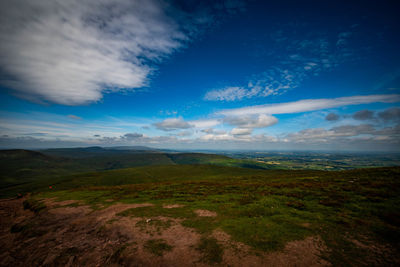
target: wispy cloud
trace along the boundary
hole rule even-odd
[[[204,96],[204,100],[217,101],[236,101],[254,97],[264,97],[281,94],[289,90],[297,88],[302,84],[304,80],[319,75],[324,72],[329,72],[346,62],[352,60],[355,52],[349,48],[348,43],[352,35],[351,31],[338,33],[336,40],[330,40],[317,34],[311,34],[302,39],[296,39],[292,33],[286,33],[281,30],[272,35],[272,41],[278,44],[276,48],[272,47],[270,55],[274,61],[273,66],[268,68],[262,73],[256,75],[248,81],[246,86],[237,86],[211,90]],[[281,52],[282,46],[285,50],[284,54]]]
[[[380,103],[393,103],[400,102],[400,94],[387,94],[385,95],[378,95],[356,96],[345,97],[326,99],[310,99],[284,103],[261,105],[245,107],[244,108],[230,109],[220,111],[217,113],[226,116],[238,116],[260,114],[284,114],[305,112],[325,109],[343,106],[365,104],[382,102]]]
[[[231,101],[240,100],[244,98],[248,98],[258,93],[259,92],[253,92],[243,87],[229,87],[221,89],[208,91],[204,97],[205,100],[214,100],[227,101]]]
[[[71,114],[66,117],[77,120],[83,119],[81,117]]]

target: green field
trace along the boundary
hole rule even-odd
[[[262,166],[268,166],[268,168],[299,170],[309,169],[318,170],[345,170],[357,168],[385,167],[394,166],[400,166],[400,153],[368,153],[344,152],[340,153],[336,152],[289,152],[224,152],[220,154],[237,159],[246,160],[250,160],[258,163]]]

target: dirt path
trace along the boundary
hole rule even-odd
[[[202,260],[203,256],[196,247],[200,240],[201,235],[191,228],[183,227],[178,219],[162,217],[142,218],[122,217],[115,214],[128,209],[153,205],[148,203],[138,204],[116,204],[104,209],[93,211],[89,206],[67,206],[75,202],[55,202],[49,199],[45,201],[47,208],[37,214],[23,208],[22,204],[24,199],[18,199],[0,202],[0,266],[210,266]],[[231,240],[230,236],[222,231],[214,231],[212,235],[224,249],[221,266],[328,266],[328,263],[320,259],[320,251],[326,249],[319,237],[311,237],[304,240],[288,243],[284,250],[279,252],[255,254],[248,246]],[[165,250],[154,251],[150,245],[165,242]],[[198,216],[212,216],[217,215],[202,209]],[[164,208],[180,207],[168,205]]]

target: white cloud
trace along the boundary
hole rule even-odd
[[[238,126],[241,128],[262,128],[274,125],[278,122],[278,119],[270,115],[261,114],[255,116],[247,115],[239,116],[241,115],[235,116],[230,116],[226,117],[223,121],[226,123],[233,125]]]
[[[222,135],[226,134],[226,131],[222,130],[218,130],[213,128],[209,128],[201,130],[201,132],[208,133],[206,134]]]
[[[181,117],[177,118],[170,118],[163,120],[165,121],[154,123],[153,125],[158,129],[166,131],[170,131],[174,130],[183,129],[193,128],[204,129],[210,128],[215,126],[221,124],[221,121],[218,119],[204,119],[187,121],[185,120]]]
[[[393,103],[400,102],[400,94],[389,94],[385,95],[379,95],[357,96],[345,97],[326,99],[310,99],[284,103],[252,106],[241,108],[224,110],[217,113],[226,116],[238,116],[260,114],[286,114],[295,113],[306,112],[325,109],[343,106],[354,105],[366,104],[373,103]]]
[[[16,90],[18,96],[32,99],[49,101],[61,104],[76,105],[100,100],[104,92],[112,91],[129,90],[145,86],[152,69],[150,62],[157,62],[177,49],[187,40],[176,21],[166,15],[167,5],[155,0],[123,0],[119,1],[107,0],[92,1],[88,0],[44,0],[39,1],[15,0],[0,2],[0,65],[8,79],[0,81],[5,85]]]
[[[195,120],[189,121],[190,124],[197,128],[208,128],[221,124],[221,121],[217,119],[203,119],[201,120]]]
[[[215,134],[208,134],[201,136],[199,139],[203,141],[229,141],[234,139],[234,137],[228,134],[223,134],[219,135]]]
[[[154,123],[154,127],[155,125],[157,129],[165,131],[170,131],[182,129],[187,129],[193,127],[188,122],[184,121],[182,117],[178,117],[180,118],[173,118],[165,119],[164,121],[156,123]]]
[[[176,135],[176,136],[183,137],[191,136],[192,134],[192,132],[190,131],[180,131],[182,132],[178,132]]]
[[[250,135],[252,133],[252,129],[246,128],[235,128],[231,130],[231,134],[235,136],[246,135]]]

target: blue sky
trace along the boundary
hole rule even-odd
[[[0,148],[42,148],[47,147],[144,145],[163,148],[198,149],[321,150],[400,151],[400,52],[399,18],[396,13],[400,5],[392,1],[338,1],[238,1],[234,0],[220,1],[114,1],[110,0],[94,1],[16,1],[0,3]]]

